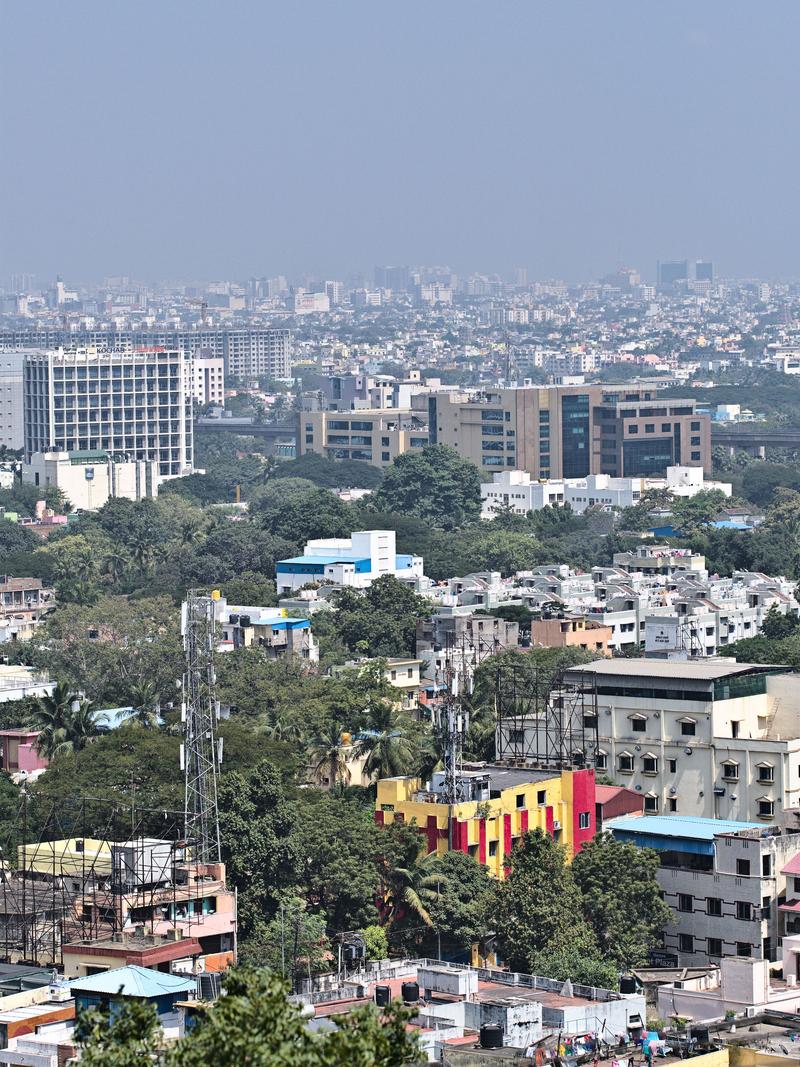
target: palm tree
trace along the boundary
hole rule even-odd
[[[347,759],[349,745],[343,741],[344,734],[339,724],[334,722],[328,724],[310,739],[309,754],[311,765],[315,778],[320,779],[326,776],[331,790],[335,790],[339,785],[344,786],[349,784],[351,774]]]
[[[278,459],[274,456],[267,456],[262,459],[262,465],[257,476],[257,483],[261,485],[266,485],[270,480],[274,472],[278,465]]]
[[[82,751],[92,738],[109,730],[104,715],[91,708],[91,701],[81,699],[73,702],[65,726],[65,738],[62,744],[58,747],[57,752],[64,751]]]
[[[388,874],[388,892],[386,898],[389,925],[393,924],[406,915],[411,915],[430,927],[434,924],[428,907],[439,898],[442,888],[446,883],[446,879],[438,868],[438,858],[435,853],[431,853],[417,860],[409,867],[393,867]]]
[[[38,753],[48,759],[52,758],[60,746],[66,740],[65,725],[72,702],[78,699],[69,686],[63,682],[58,682],[50,695],[38,698],[34,710],[34,723],[39,732],[36,744]]]
[[[135,684],[131,692],[131,707],[120,710],[117,714],[118,721],[128,721],[146,729],[154,729],[159,725],[160,715],[160,697],[150,680]]]
[[[116,585],[126,576],[131,564],[130,556],[125,552],[120,549],[116,548],[105,557],[103,564],[103,574],[110,580],[111,584]]]
[[[399,776],[408,773],[412,760],[412,748],[406,721],[403,716],[396,714],[390,705],[384,701],[379,701],[371,705],[368,712],[367,727],[358,738],[353,753],[356,757],[365,759],[364,772],[371,778],[383,778]]]

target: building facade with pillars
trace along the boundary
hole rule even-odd
[[[505,766],[483,765],[465,770],[461,777],[461,792],[470,798],[455,804],[447,803],[443,795],[443,775],[438,771],[426,789],[420,779],[409,777],[382,779],[377,784],[375,819],[380,826],[396,822],[413,823],[426,838],[428,851],[442,855],[450,849],[466,853],[487,866],[490,875],[501,880],[507,875],[513,844],[527,832],[540,829],[563,845],[570,860],[596,833],[595,778],[593,769],[561,770],[540,770]]]

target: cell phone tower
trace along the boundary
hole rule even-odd
[[[215,697],[214,651],[216,643],[214,597],[201,595],[190,589],[180,611],[186,668],[182,684],[182,702],[183,742],[181,746],[181,760],[185,775],[184,833],[196,861],[202,863],[218,863],[221,857],[217,793],[217,782],[221,757],[221,742],[216,739],[216,723],[219,717],[219,704]]]

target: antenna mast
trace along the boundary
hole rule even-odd
[[[219,705],[215,697],[215,674],[213,660],[215,645],[215,610],[213,597],[199,595],[196,590],[190,590],[182,607],[182,628],[186,667],[183,682],[182,715],[184,730],[181,758],[185,776],[184,833],[198,863],[212,863],[221,861],[217,796],[217,781],[221,754],[215,736],[215,723],[219,716]]]

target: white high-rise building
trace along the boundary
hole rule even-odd
[[[99,350],[90,347],[26,352],[24,366],[25,459],[29,463],[34,453],[105,451],[127,454],[130,459],[156,460],[159,480],[193,473],[192,397],[190,388],[192,355],[173,349],[155,348],[129,351]]]

